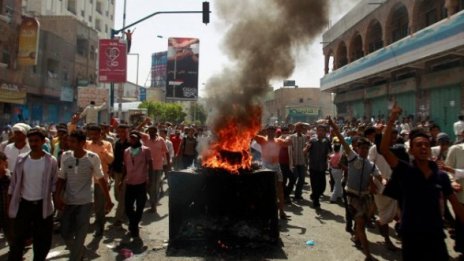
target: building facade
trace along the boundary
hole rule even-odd
[[[89,27],[95,29],[98,33],[100,39],[110,38],[111,29],[114,27],[115,15],[115,0],[23,0],[22,6],[24,14],[29,14],[33,16],[72,16],[84,23]]]
[[[267,96],[264,103],[263,120],[263,125],[279,125],[300,122],[313,122],[328,115],[333,115],[334,109],[331,93],[323,92],[318,88],[283,87],[270,92]]]
[[[363,0],[323,35],[325,63],[325,75],[321,80],[321,90],[334,93],[338,115],[348,118],[387,118],[389,105],[395,100],[403,109],[403,116],[409,116],[415,120],[429,119],[439,124],[443,130],[452,135],[452,125],[464,111],[464,28],[464,0],[389,0],[373,5],[370,0]]]

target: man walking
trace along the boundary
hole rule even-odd
[[[293,175],[297,178],[297,182],[294,195],[294,200],[302,200],[302,193],[306,171],[306,161],[305,156],[306,138],[303,134],[304,128],[303,123],[300,122],[295,124],[295,133],[291,135],[286,138],[286,144],[289,145],[290,161],[290,165],[292,169]],[[290,194],[295,184],[295,179],[290,179],[287,190]]]
[[[129,125],[122,124],[117,127],[116,132],[117,130],[118,139],[115,144],[114,155],[114,162],[113,160],[111,171],[115,186],[114,189],[114,196],[118,203],[116,210],[114,226],[120,226],[125,218],[125,186],[122,185],[123,181],[124,163],[124,151],[130,147],[129,138]]]
[[[11,198],[8,212],[11,219],[12,217],[12,237],[9,256],[9,261],[22,261],[26,240],[32,231],[34,257],[34,261],[45,260],[51,246],[53,229],[53,210],[52,195],[58,171],[56,159],[52,156],[41,149],[45,141],[46,136],[41,129],[31,129],[27,134],[28,141],[31,151],[28,153],[20,155],[17,160],[14,173],[12,174],[11,181],[8,193]]]
[[[70,261],[81,261],[84,255],[84,244],[89,225],[92,208],[92,196],[93,178],[103,194],[106,203],[103,211],[107,213],[112,209],[113,205],[109,194],[107,182],[104,177],[99,157],[96,153],[84,149],[86,142],[86,136],[82,130],[72,131],[69,137],[68,143],[71,150],[64,153],[61,160],[61,168],[59,173],[55,196],[55,202],[58,209],[63,210],[61,234],[70,252]],[[61,197],[63,189],[65,202]]]
[[[319,201],[326,188],[326,173],[328,166],[328,161],[329,155],[332,150],[330,140],[326,136],[326,126],[318,125],[316,130],[317,138],[312,138],[309,143],[308,149],[307,150],[309,154],[309,159],[310,179],[312,191],[311,195],[311,199],[313,203],[313,208],[320,208],[320,203]]]
[[[147,199],[146,190],[148,179],[148,175],[152,170],[152,156],[149,148],[141,144],[141,137],[140,132],[132,131],[129,138],[130,143],[130,147],[125,150],[124,155],[124,164],[125,168],[124,175],[124,181],[126,189],[125,199],[126,213],[129,220],[129,230],[132,238],[139,238],[139,227],[138,227],[142,217],[144,207]],[[134,207],[134,202],[135,204],[135,210]]]

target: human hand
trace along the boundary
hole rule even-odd
[[[71,119],[71,123],[73,124],[77,124],[80,119],[80,115],[77,113],[73,115]]]
[[[451,185],[452,185],[452,187],[455,192],[459,192],[462,191],[462,186],[458,183],[454,181],[453,181]]]
[[[396,120],[398,117],[402,112],[401,106],[400,108],[396,102],[395,102],[391,111],[391,116],[395,118]]]

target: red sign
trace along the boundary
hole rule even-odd
[[[123,40],[119,39],[101,39],[99,42],[99,82],[104,82],[122,83],[126,82],[127,62],[127,49],[126,44]]]

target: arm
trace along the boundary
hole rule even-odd
[[[144,121],[142,121],[142,123],[138,126],[137,126],[136,130],[141,131],[142,131],[145,126],[151,121],[149,117],[146,117]]]
[[[53,200],[55,205],[58,210],[63,210],[64,206],[64,203],[62,198],[61,195],[63,191],[65,184],[65,179],[59,177],[56,183],[56,187],[55,192],[53,195]]]
[[[383,137],[381,143],[380,151],[389,165],[393,168],[397,166],[399,161],[397,157],[390,151],[390,146],[392,138],[391,135],[394,123],[398,118],[402,111],[400,107],[399,107],[395,104],[393,108],[392,107],[391,115],[387,123]]]
[[[79,116],[79,118],[82,118],[86,116],[88,111],[88,107],[87,106]]]
[[[462,223],[464,223],[464,207],[458,200],[455,194],[453,192],[448,198],[449,202],[451,203],[452,207],[457,219]]]
[[[95,108],[98,112],[99,111],[105,108],[106,106],[106,102],[104,102],[99,106],[95,106]]]
[[[265,144],[267,140],[264,136],[258,135],[257,134],[254,138],[254,139],[257,143],[261,145]]]
[[[344,138],[339,131],[338,126],[333,121],[331,117],[329,117],[329,124],[332,128],[335,135],[339,140],[341,144],[342,145],[344,150],[347,155],[350,155],[352,151],[351,147],[347,144]]]
[[[109,164],[111,164],[112,163],[114,159],[114,155],[113,151],[112,146],[109,142],[104,142],[103,145],[104,143],[103,149],[104,147],[103,154],[103,160]]]
[[[108,184],[107,183],[103,177],[102,177],[98,179],[98,184],[101,188],[103,191],[105,198],[106,203],[105,208],[106,213],[109,213],[113,207],[114,205],[111,200],[111,198],[109,194]]]

